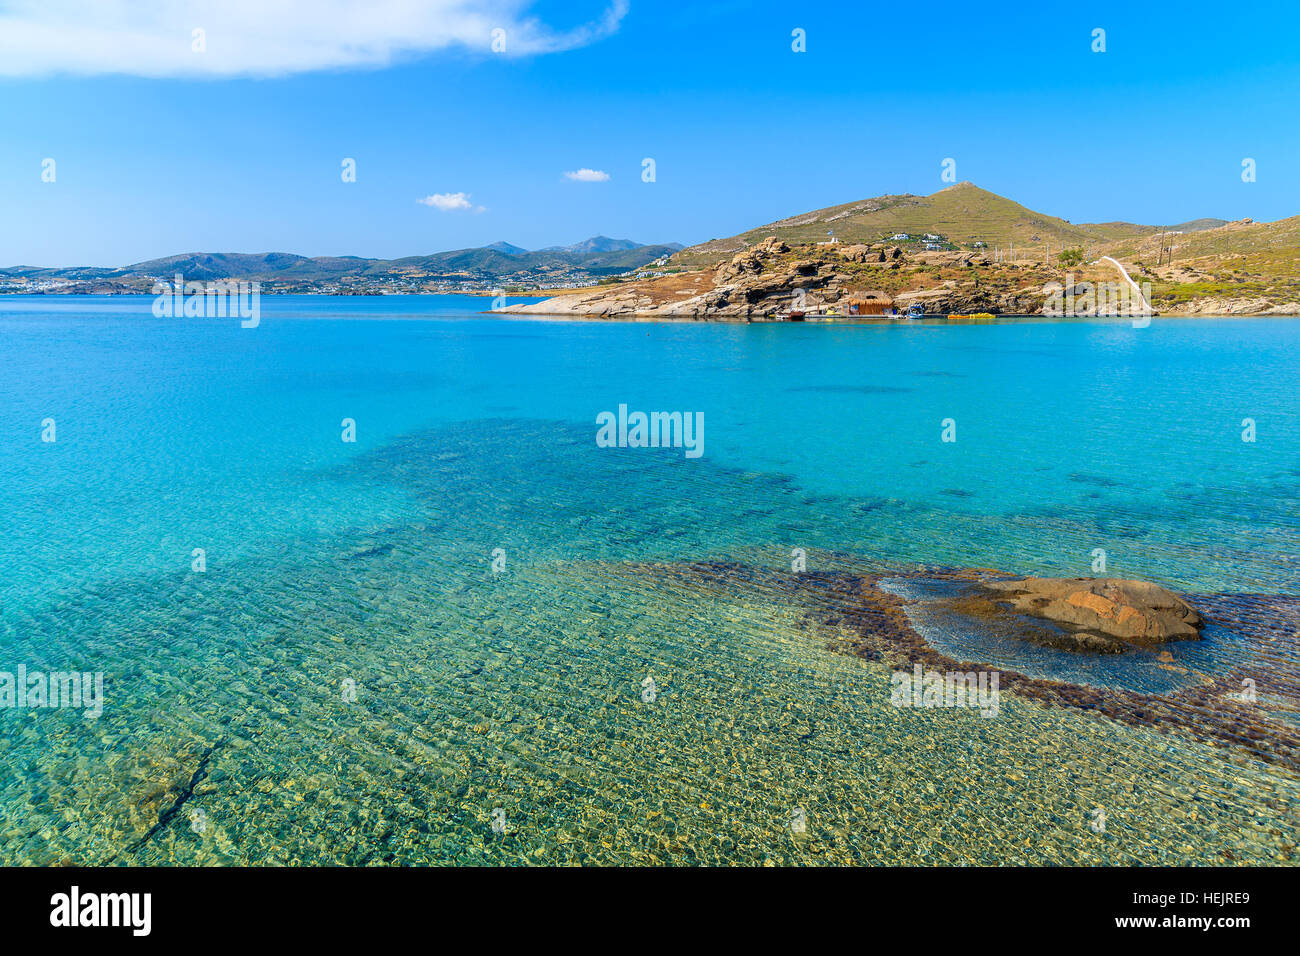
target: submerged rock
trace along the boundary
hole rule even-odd
[[[1125,649],[1123,645],[1149,646],[1173,641],[1198,640],[1204,620],[1192,606],[1169,590],[1147,582],[1109,578],[1031,578],[983,582],[980,587],[990,602],[1000,607],[1055,623],[1064,629],[1062,643],[1086,650],[1113,651]]]
[[[1104,717],[1133,726],[1179,733],[1216,746],[1239,750],[1265,763],[1300,772],[1300,730],[1292,716],[1300,710],[1300,597],[1271,594],[1204,595],[1197,597],[1217,624],[1238,636],[1237,649],[1242,655],[1235,662],[1193,671],[1194,679],[1166,692],[1145,692],[1104,681],[1095,684],[1027,674],[979,656],[953,656],[931,644],[914,625],[906,609],[918,599],[902,597],[882,587],[883,580],[944,581],[971,590],[949,604],[957,611],[978,616],[968,605],[976,601],[999,616],[995,624],[1010,638],[1034,642],[1062,639],[1066,626],[999,607],[1026,579],[1009,580],[995,569],[928,566],[882,573],[850,570],[787,573],[762,566],[722,561],[602,564],[600,573],[630,578],[643,587],[667,590],[689,599],[711,602],[724,599],[804,608],[803,627],[830,652],[858,656],[896,670],[911,670],[919,663],[924,670],[943,673],[998,670],[1000,692]],[[1129,585],[1169,594],[1152,584],[1101,579],[1044,579],[1071,586],[1071,593],[1097,586]],[[1268,705],[1242,690],[1262,672],[1269,672],[1269,687],[1278,704]],[[1136,645],[1100,633],[1061,647],[1081,651],[1091,641],[1123,651]],[[990,581],[1000,579],[1001,591],[983,589]]]

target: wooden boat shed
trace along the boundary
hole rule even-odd
[[[891,314],[894,309],[894,300],[884,292],[872,291],[863,293],[850,293],[841,301],[841,305],[846,315],[884,315]]]

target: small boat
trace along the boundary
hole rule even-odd
[[[923,319],[925,314],[924,307],[918,304],[914,304],[909,306],[906,312],[906,318],[916,320]]]

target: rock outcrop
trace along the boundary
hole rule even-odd
[[[775,257],[789,252],[789,245],[775,237],[770,237],[762,242],[737,254],[728,262],[719,267],[715,275],[714,283],[721,285],[760,275],[769,270]]]
[[[1293,316],[1300,315],[1300,302],[1291,301],[1278,302],[1266,297],[1260,296],[1233,298],[1208,296],[1193,299],[1178,309],[1178,313],[1191,316],[1200,315],[1217,316],[1254,315],[1278,315]]]
[[[1072,649],[1114,652],[1126,650],[1129,646],[1148,647],[1173,641],[1198,640],[1205,621],[1192,606],[1169,590],[1147,582],[1109,578],[1029,578],[982,582],[980,597],[966,600],[964,610],[978,610],[981,604],[992,605],[1001,611],[1025,615],[1053,623],[1063,632],[1059,644]]]

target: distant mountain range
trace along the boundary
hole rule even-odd
[[[602,236],[597,236],[565,247],[550,247],[541,251],[563,252],[577,254],[622,252],[634,250],[640,248],[640,244],[630,240],[613,239]],[[668,244],[675,245],[678,249],[683,248],[678,244]]]
[[[629,240],[597,236],[574,244],[530,251],[506,242],[392,260],[355,257],[308,257],[287,253],[190,253],[145,261],[122,267],[14,267],[0,270],[0,290],[78,292],[136,291],[181,274],[187,282],[232,279],[262,282],[266,291],[435,291],[441,288],[478,288],[513,285],[581,284],[628,272],[683,249],[679,243],[645,245]]]
[[[561,253],[577,255],[630,251],[653,247],[630,240],[609,238],[604,236],[597,236],[566,246],[551,246],[536,251],[547,253]],[[529,254],[529,250],[501,241],[481,248],[513,256],[524,256]],[[665,244],[665,248],[674,248],[678,250],[683,248],[679,243]]]

